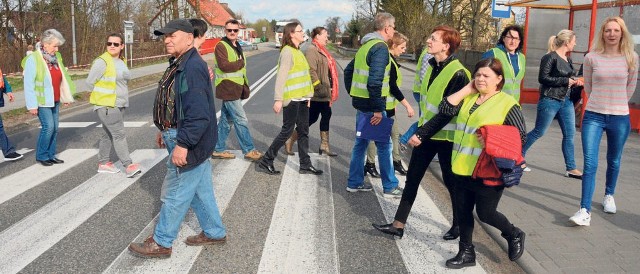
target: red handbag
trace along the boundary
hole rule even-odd
[[[519,132],[517,128],[513,126],[503,125],[485,125],[480,128],[477,133],[484,139],[484,148],[479,158],[473,173],[473,178],[483,179],[483,183],[488,186],[496,186],[503,185],[502,177],[502,173],[496,165],[494,158],[503,158],[513,160],[517,163],[524,163],[524,158],[522,155],[522,144]]]

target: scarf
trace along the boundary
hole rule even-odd
[[[52,68],[59,69],[58,61],[56,56],[55,53],[51,54],[47,53],[44,49],[43,45],[41,43],[39,49],[40,50],[43,56],[43,57],[47,64],[49,68],[54,67]]]
[[[334,58],[330,54],[326,48],[320,44],[315,40],[313,40],[313,44],[317,47],[322,54],[326,56],[328,60],[329,70],[330,76],[332,80],[331,96],[331,100],[330,104],[337,100],[339,95],[339,84],[337,68],[336,62]]]
[[[0,71],[0,89],[3,88],[4,88],[4,80],[1,68]],[[0,96],[4,96],[1,94],[0,92]]]

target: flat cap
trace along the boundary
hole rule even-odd
[[[193,33],[194,29],[190,22],[188,20],[184,19],[177,19],[169,22],[162,28],[155,30],[154,33],[157,36],[159,36],[167,34],[171,34],[179,30],[188,33]]]

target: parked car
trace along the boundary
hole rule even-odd
[[[243,41],[245,40],[238,39],[238,43],[242,46],[248,46],[252,45],[252,43],[248,41]]]

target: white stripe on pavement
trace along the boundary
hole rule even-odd
[[[149,122],[143,121],[125,121],[124,123],[124,127],[127,128],[136,128],[141,127],[147,124]],[[104,125],[100,124],[95,127],[101,128],[104,127],[102,126]],[[153,126],[153,123],[152,124]]]
[[[61,196],[34,213],[0,233],[0,241],[3,245],[0,251],[0,263],[3,272],[12,273],[18,272],[78,227],[115,197],[134,183],[151,168],[168,155],[166,149],[144,149],[135,151],[130,155],[133,161],[141,164],[142,174],[134,178],[126,178],[123,173],[113,174],[99,173],[75,188]]]
[[[442,239],[442,235],[450,228],[450,224],[430,197],[422,187],[419,187],[417,196],[412,208],[405,229],[404,237],[395,241],[397,245],[409,273],[442,273],[449,270],[445,265],[446,260],[452,258],[457,254],[458,248],[458,241],[446,241]],[[393,222],[400,199],[387,198],[383,197],[383,192],[381,179],[369,177],[388,223]],[[464,273],[485,273],[485,270],[478,263],[476,266],[464,268]],[[399,186],[403,187],[407,177],[396,174],[400,182]]]
[[[340,270],[336,244],[333,201],[330,168],[328,158],[311,154],[312,163],[316,167],[325,171],[321,176],[306,174],[299,174],[299,163],[298,156],[288,157],[268,233],[263,250],[258,273],[339,273]]]
[[[196,235],[201,231],[195,214],[190,210],[181,227],[178,236],[173,242],[171,258],[164,260],[154,260],[142,259],[131,255],[127,248],[121,252],[121,253],[103,273],[188,273],[203,247],[195,246],[187,246],[184,242],[188,236]],[[213,168],[213,173],[214,191],[220,213],[223,215],[228,205],[243,177],[252,162],[243,159],[244,156],[240,150],[231,152],[236,155],[236,159],[226,160],[221,160],[219,164]],[[152,234],[156,224],[158,216],[156,216],[143,230],[134,240],[134,242],[141,242]]]
[[[1,204],[26,191],[70,169],[80,163],[94,156],[98,153],[98,149],[68,149],[58,154],[57,156],[66,162],[63,164],[47,167],[37,163],[29,167],[1,179],[0,180],[0,204]]]
[[[97,122],[59,122],[58,127],[61,128],[83,128],[87,127],[96,123]],[[42,128],[40,125],[39,128]]]

